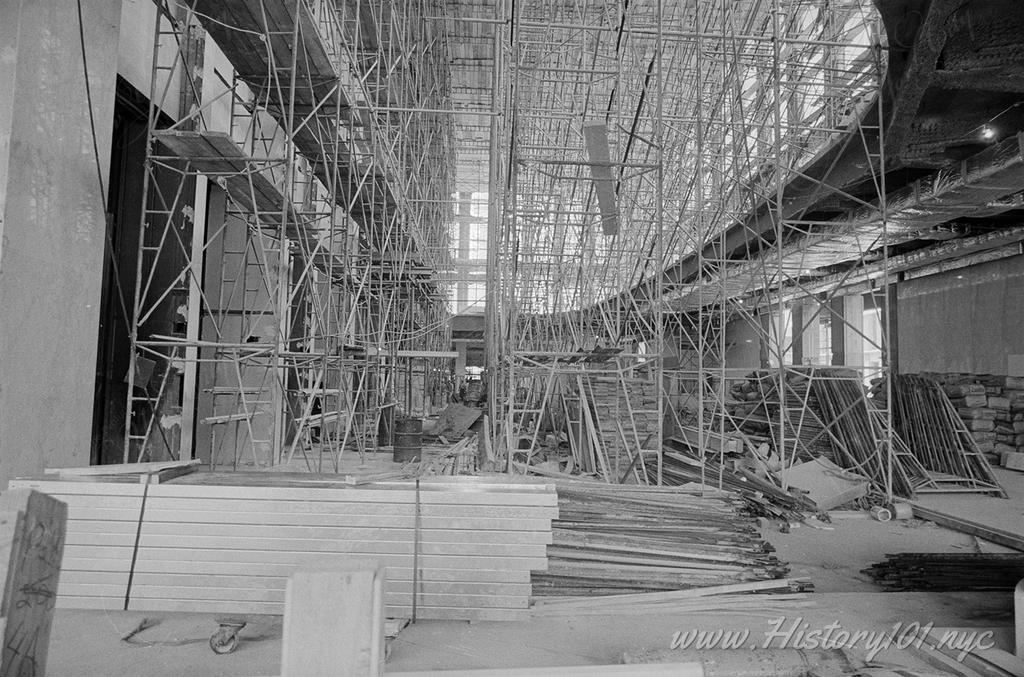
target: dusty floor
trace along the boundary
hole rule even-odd
[[[859,571],[889,553],[918,551],[999,552],[1005,549],[919,520],[884,522],[863,519],[836,519],[828,530],[803,526],[785,534],[769,527],[764,535],[777,549],[779,557],[791,563],[793,577],[809,577],[817,587],[808,605],[785,611],[786,624],[806,622],[808,630],[839,621],[844,629],[886,631],[896,623],[932,623],[937,627],[995,628],[1002,648],[1009,649],[1013,602],[1009,593],[885,593]],[[750,629],[751,643],[759,643],[781,614],[774,612],[762,614],[718,614],[608,617],[540,618],[514,623],[471,623],[429,621],[406,627],[392,645],[388,670],[454,669],[603,664],[619,662],[623,651],[669,647],[674,632],[691,629]],[[154,613],[160,624],[141,633],[132,644],[120,641],[121,635],[135,626],[145,613],[59,610],[55,619],[47,674],[53,677],[128,676],[177,677],[184,675],[236,676],[266,676],[279,674],[281,617],[251,617],[237,652],[216,656],[206,644],[216,625],[214,615]],[[1024,474],[999,474],[1012,493],[1012,501],[956,497],[955,501],[984,505],[984,511],[1016,513],[1024,509]],[[921,668],[925,665],[906,655],[888,651],[878,657]]]

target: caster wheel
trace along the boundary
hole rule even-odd
[[[218,654],[225,654],[233,652],[237,648],[238,642],[237,636],[233,633],[229,635],[221,629],[210,636],[209,644],[211,649]]]

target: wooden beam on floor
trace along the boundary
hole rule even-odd
[[[0,602],[0,636],[3,642],[0,657],[0,675],[45,675],[47,652],[63,552],[66,516],[66,504],[39,492],[22,489],[7,491],[0,495],[0,580],[4,585]]]

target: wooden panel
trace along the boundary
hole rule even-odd
[[[0,586],[0,615],[0,675],[44,675],[56,593],[59,583],[65,533],[66,506],[50,496],[26,489],[14,489],[0,494]]]
[[[201,473],[148,488],[143,509],[142,486],[120,482],[35,482],[38,486],[68,497],[79,517],[69,522],[66,580],[58,592],[62,602],[118,609],[124,602],[133,561],[129,608],[139,610],[208,610],[231,613],[282,613],[286,578],[301,567],[329,568],[353,555],[370,557],[389,570],[386,599],[391,610],[412,606],[414,543],[419,542],[417,604],[424,618],[493,619],[517,617],[528,605],[531,593],[530,570],[545,570],[552,533],[549,519],[557,513],[557,497],[550,485],[483,481],[423,482],[418,493],[410,482],[364,487],[341,487],[336,477],[284,478],[285,486],[275,486],[271,474],[249,480],[261,486],[210,484],[217,479]],[[416,529],[417,497],[421,515]],[[135,549],[140,516],[142,524]]]
[[[352,542],[377,542],[412,543],[417,533],[410,522],[406,528],[322,526],[188,523],[161,522],[154,523],[147,519],[142,530],[141,540],[148,543],[150,538],[166,536],[181,536],[190,539],[197,537],[221,537],[227,545],[238,539],[283,539],[322,540]],[[420,543],[434,543],[514,545],[545,545],[551,543],[551,532],[487,530],[457,529],[423,529],[419,533]],[[129,534],[134,538],[136,530],[126,528],[134,525],[125,522],[117,523],[117,528],[104,533],[104,523],[87,522],[76,525],[76,529],[97,534]]]
[[[235,525],[352,527],[400,528],[413,526],[415,506],[395,506],[405,508],[402,515],[315,513],[298,511],[281,513],[259,512],[230,512],[187,510],[155,510],[147,505],[145,517],[147,524],[168,523],[219,524],[225,523]],[[530,518],[476,517],[479,511],[470,509],[467,516],[452,516],[422,515],[420,521],[421,528],[426,530],[443,528],[453,530],[474,530],[539,532],[547,529],[551,519]],[[108,519],[101,513],[79,512],[79,519]]]
[[[253,500],[294,500],[306,502],[328,501],[337,502],[415,504],[418,493],[410,487],[410,483],[404,483],[402,488],[388,488],[376,489],[368,488],[274,487],[218,486],[215,493],[206,486],[171,483],[151,487],[149,496],[153,499],[164,497],[191,498],[203,498],[213,496],[220,498],[235,498]],[[428,490],[424,487],[419,493],[420,505],[547,506],[557,506],[557,495],[551,490],[536,491],[532,488],[528,491],[495,491],[467,489],[439,490]]]
[[[363,541],[338,542],[316,539],[269,538],[240,538],[217,536],[159,536],[143,534],[139,541],[140,549],[146,548],[151,552],[164,548],[228,549],[266,551],[355,553],[372,554],[413,554],[413,542]],[[491,544],[482,545],[459,543],[435,543],[423,542],[420,549],[421,556],[444,555],[508,557],[537,558],[546,558],[546,547],[542,545],[513,545]],[[125,537],[117,535],[89,534],[83,540],[94,539],[106,541],[113,545],[124,545]],[[135,542],[132,536],[128,542]]]
[[[365,565],[360,570],[353,566],[340,571],[304,571],[295,573],[287,583],[287,599],[282,642],[282,677],[333,677],[337,675],[350,675],[354,677],[380,677],[384,660],[383,611],[384,571]]]
[[[286,577],[302,566],[314,566],[327,567],[337,562],[337,556],[311,556],[301,564],[291,563],[256,563],[216,562],[189,560],[166,560],[140,562],[135,569],[135,576],[154,574],[160,575],[175,574],[188,570],[190,576],[246,574],[255,577]],[[529,569],[486,569],[469,566],[465,568],[447,568],[434,567],[422,569],[418,579],[425,582],[434,581],[439,582],[452,581],[492,583],[529,584],[531,577]],[[98,579],[101,574],[118,575],[126,574],[130,569],[130,559],[101,559],[65,558],[65,569],[61,572],[79,582]],[[408,565],[387,565],[389,581],[412,581],[411,560]]]
[[[284,608],[284,603],[264,602],[234,602],[228,609],[222,601],[200,600],[175,600],[140,598],[133,597],[129,604],[129,610],[204,613],[218,613],[257,614],[282,615]],[[449,620],[498,621],[523,620],[529,617],[528,609],[477,609],[454,607],[418,607],[417,614],[420,619]],[[388,617],[411,617],[411,606],[397,606],[387,605],[385,612]],[[96,606],[80,608],[121,608],[118,606]]]

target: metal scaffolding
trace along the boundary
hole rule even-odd
[[[196,411],[196,449],[214,466],[266,467],[301,459],[308,470],[336,470],[344,448],[373,449],[396,411],[422,414],[444,400],[452,385],[447,284],[437,273],[450,267],[449,234],[455,164],[446,23],[427,19],[444,13],[441,0],[379,2],[307,0],[258,0],[244,4],[191,0],[162,6],[156,20],[144,209],[138,255],[124,452],[126,461],[193,453],[191,442],[170,434],[182,417]],[[202,78],[200,26],[223,53],[232,76],[213,68],[220,81]],[[173,124],[163,113],[181,111]]]
[[[878,250],[886,237],[880,96],[886,55],[877,17],[870,2],[657,2],[519,2],[501,6],[493,29],[499,33],[503,126],[492,140],[493,186],[505,211],[494,233],[492,361],[501,395],[495,405],[510,469],[530,454],[542,419],[556,411],[566,423],[576,463],[610,481],[659,482],[664,420],[698,433],[697,448],[706,449],[708,436],[739,428],[730,385],[750,377],[751,367],[731,368],[726,328],[744,325],[751,340],[767,348],[759,361],[780,385],[790,376],[793,343],[789,303],[822,268]],[[804,173],[810,163],[839,146],[859,145],[875,182],[848,197],[879,212],[880,229],[870,234],[855,233],[825,261],[812,245],[844,227],[834,215],[804,214],[793,196],[793,184],[814,182],[816,191],[847,196],[839,177]],[[780,401],[771,413],[774,443],[784,451],[793,430],[787,419],[807,404],[785,401],[787,387],[775,387]],[[865,337],[883,356],[888,348],[883,334]],[[869,376],[882,376],[882,363]]]
[[[244,3],[190,2],[166,6],[156,20],[145,207],[138,253],[125,460],[193,452],[191,441],[172,433],[197,429],[196,451],[214,465],[264,467],[295,462],[310,470],[338,470],[342,449],[376,450],[396,412],[423,417],[453,391],[450,318],[486,279],[484,360],[488,397],[487,434],[505,471],[523,472],[547,430],[564,433],[572,455],[568,468],[615,482],[662,483],[665,443],[682,438],[702,455],[725,453],[724,440],[737,431],[768,446],[783,468],[820,453],[868,472],[887,499],[948,481],[923,468],[892,431],[890,246],[950,216],[942,191],[956,191],[977,168],[971,161],[937,174],[927,188],[887,189],[888,47],[880,16],[870,0],[254,0]],[[202,29],[218,45],[227,68],[203,68]],[[486,262],[478,231],[486,219]]]

